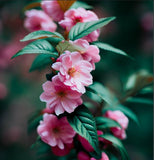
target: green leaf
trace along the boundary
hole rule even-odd
[[[32,40],[39,39],[50,38],[48,37],[57,38],[61,40],[61,41],[64,40],[64,37],[60,34],[56,32],[45,31],[43,30],[38,30],[40,31],[35,31],[31,33],[26,36],[21,40],[19,41],[23,41],[21,42]]]
[[[70,8],[71,9],[76,9],[80,7],[87,9],[92,9],[93,7],[84,2],[80,1],[76,1]]]
[[[112,105],[116,103],[117,103],[117,101],[116,97],[112,95],[108,89],[104,87],[101,83],[97,82],[94,82],[92,86],[91,84],[91,86],[87,87],[87,91],[91,92],[95,94],[99,97],[104,101],[109,104]],[[88,94],[87,95],[88,97]]]
[[[126,102],[129,103],[136,103],[149,105],[153,105],[153,100],[141,97],[131,97],[127,99]]]
[[[95,118],[97,129],[98,130],[100,130],[113,127],[120,127],[121,128],[120,124],[113,120],[105,117],[97,117]]]
[[[44,40],[37,40],[33,42],[24,47],[24,48],[15,54],[12,58],[14,58],[21,55],[28,54],[52,54],[53,57],[57,57],[57,54],[54,54],[52,53],[54,49],[50,43],[48,41]]]
[[[107,17],[109,18],[104,18],[94,21],[82,23],[78,23],[73,27],[72,28],[69,33],[69,39],[71,40],[75,40],[83,37],[89,34],[95,30],[96,30],[106,25],[110,22],[114,20],[116,18],[114,17]]]
[[[95,121],[92,115],[88,109],[83,105],[81,106],[80,106],[71,114],[67,116],[68,121],[72,127],[77,133],[83,137],[89,142],[96,152],[99,158],[100,157],[101,159],[101,153],[97,153],[99,152],[98,149],[98,139],[96,127]]]
[[[108,106],[103,109],[103,113],[107,111],[108,110],[112,110],[112,111],[116,110],[120,110],[121,111],[127,116],[139,125],[139,122],[137,117],[135,113],[128,108],[124,106],[119,104],[120,105],[114,106]]]
[[[30,72],[35,70],[44,68],[45,67],[50,64],[52,64],[52,60],[50,59],[54,56],[51,54],[41,54],[37,56],[33,62],[31,68],[30,67]],[[54,54],[56,54],[55,52]],[[58,57],[58,54],[57,55]]]
[[[113,136],[108,134],[103,134],[105,135],[100,135],[100,137],[101,137],[113,143],[112,144],[112,145],[119,150],[119,151],[121,155],[121,159],[124,160],[129,160],[128,154],[126,150],[121,141],[117,138]]]
[[[75,45],[67,41],[63,41],[65,42],[60,42],[56,47],[57,50],[60,54],[65,53],[63,52],[67,50],[71,52],[77,51],[83,53],[81,52],[85,52],[85,48],[83,48],[77,45]]]
[[[115,53],[122,55],[127,56],[129,55],[125,52],[110,45],[105,43],[99,42],[94,42],[91,44],[95,45],[99,48],[105,50],[110,51],[114,53]]]

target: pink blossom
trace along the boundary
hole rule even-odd
[[[78,139],[86,151],[91,152],[95,151],[94,150],[92,146],[90,144],[86,139],[79,135],[78,134]]]
[[[33,9],[25,12],[26,18],[24,24],[25,28],[29,30],[29,31],[33,31],[42,30],[53,32],[56,30],[57,26],[48,15],[44,12],[40,10]]]
[[[109,159],[106,153],[104,152],[102,152],[102,156],[100,160],[109,160]],[[97,160],[95,158],[91,158],[90,160]]]
[[[65,111],[69,113],[73,112],[75,109],[77,107],[82,104],[82,99],[80,98],[82,94],[78,92],[73,90],[68,86],[64,85],[60,80],[58,75],[52,78],[52,82],[50,81],[48,81],[43,84],[43,88],[44,92],[41,94],[40,99],[42,101],[47,103],[47,108],[50,108],[52,113],[54,109],[54,111],[56,114],[57,115],[64,113]]]
[[[43,117],[43,121],[40,121],[40,125],[38,126],[37,131],[40,136],[42,140],[43,141],[49,145],[53,147],[57,146],[61,149],[64,149],[65,144],[71,144],[73,141],[73,137],[75,136],[75,132],[71,127],[68,122],[66,117],[64,117],[60,119],[56,118],[58,117],[52,114],[49,114],[45,113]]]
[[[72,90],[75,90],[81,93],[85,93],[85,86],[92,84],[92,77],[90,73],[92,71],[92,67],[90,63],[89,62],[84,60],[79,52],[72,52],[66,51],[65,53],[61,55],[57,62],[52,65],[52,67],[56,70],[61,71],[58,73],[61,79],[61,81],[63,81],[65,85],[70,86]]]
[[[49,16],[53,18],[53,20],[58,21],[62,20],[64,17],[64,12],[61,8],[57,1],[58,0],[48,1],[45,0],[41,2],[41,6],[45,13],[49,15]]]
[[[64,144],[64,149],[61,149],[57,146],[51,148],[53,153],[57,156],[64,156],[68,154],[71,150],[73,147],[74,149],[74,147],[73,143],[69,143],[71,144]]]
[[[80,151],[77,156],[78,160],[90,160],[90,157],[86,152]]]
[[[82,56],[84,60],[86,60],[92,64],[94,70],[95,68],[95,63],[100,61],[100,59],[99,50],[97,46],[93,45],[89,45],[89,43],[85,40],[79,39],[73,42],[72,43],[76,45],[84,48],[86,50],[80,54],[82,55]]]
[[[118,111],[107,111],[104,116],[111,119],[116,121],[120,124],[122,128],[118,127],[112,127],[111,130],[115,136],[121,139],[125,139],[126,137],[125,129],[127,129],[129,121],[128,119],[121,111],[117,110]]]
[[[71,9],[65,12],[64,16],[64,20],[62,20],[58,23],[69,32],[73,26],[77,24],[79,22],[81,23],[95,21],[93,20],[98,20],[98,19],[97,15],[93,12],[88,10],[86,10],[83,8],[79,8],[75,9]],[[98,30],[96,30],[94,31],[88,35],[82,38],[83,39],[87,40],[89,42],[96,41],[98,38],[100,31]]]

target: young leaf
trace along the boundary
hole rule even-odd
[[[84,2],[80,1],[76,1],[69,9],[76,9],[80,7],[87,9],[92,9],[93,7],[89,5]]]
[[[128,108],[124,106],[119,104],[120,105],[114,106],[109,106],[111,107],[108,106],[103,109],[103,112],[106,112],[108,110],[112,110],[112,111],[116,110],[120,110],[121,111],[131,119],[139,125],[139,122],[137,117],[134,112],[133,112]]]
[[[85,49],[79,46],[73,44],[67,41],[63,42],[60,42],[56,47],[57,50],[60,54],[65,53],[63,52],[67,50],[71,52],[77,51],[83,53],[81,52],[85,52]]]
[[[128,154],[126,150],[121,141],[117,138],[113,136],[108,134],[103,134],[105,135],[100,135],[100,137],[101,137],[113,143],[112,144],[112,145],[119,150],[119,151],[121,155],[121,159],[124,160],[129,160]]]
[[[76,0],[59,0],[57,1],[60,6],[60,8],[64,11],[62,12],[66,12],[73,4]]]
[[[12,58],[14,58],[21,55],[28,54],[52,54],[53,57],[57,57],[57,54],[52,53],[54,49],[50,43],[48,41],[44,40],[37,40],[33,42],[24,47],[24,48],[15,54]]]
[[[30,67],[30,72],[35,70],[43,68],[50,64],[52,64],[52,60],[50,59],[54,56],[51,54],[41,54],[37,56],[33,62],[31,68]],[[56,54],[55,52],[54,54]],[[58,57],[58,54],[57,55]]]
[[[98,139],[96,127],[95,121],[92,115],[88,109],[87,109],[84,105],[80,106],[74,111],[75,112],[67,116],[67,118],[69,122],[72,127],[77,133],[83,137],[89,142],[96,152],[98,151]],[[98,153],[99,155],[97,156],[101,157],[101,155],[102,154]]]
[[[41,30],[37,31],[32,32],[26,36],[21,40],[19,41],[23,41],[21,42],[32,40],[39,39],[50,38],[48,37],[57,38],[61,40],[61,41],[65,39],[64,38],[60,33],[47,31]]]
[[[87,91],[91,92],[95,94],[99,97],[104,101],[110,105],[112,105],[116,103],[117,101],[116,97],[113,96],[109,91],[109,90],[104,87],[101,83],[95,82],[94,81],[93,85],[92,85],[88,87],[87,86]]]
[[[120,127],[121,128],[120,124],[113,120],[105,117],[97,117],[95,118],[97,129],[98,130],[100,130],[113,127]]]
[[[114,53],[115,53],[122,55],[127,56],[129,55],[125,52],[110,45],[105,43],[99,42],[93,42],[93,45],[95,45],[99,48],[105,50],[110,51]]]
[[[83,37],[89,34],[95,30],[96,30],[106,25],[110,22],[114,20],[116,18],[114,17],[107,17],[109,18],[104,18],[94,21],[82,23],[78,23],[73,27],[72,28],[69,33],[69,39],[71,40],[75,40]]]

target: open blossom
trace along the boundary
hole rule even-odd
[[[47,1],[45,0],[41,2],[41,6],[45,13],[49,15],[49,16],[53,18],[54,21],[59,21],[63,19],[64,17],[64,12],[61,8],[57,1],[58,0],[53,0]]]
[[[79,8],[75,9],[71,9],[65,12],[64,16],[64,20],[62,20],[58,23],[69,32],[73,26],[77,24],[79,22],[81,23],[86,22],[90,22],[95,20],[99,20],[98,19],[97,15],[93,12],[88,10],[86,10],[83,8]],[[96,30],[92,32],[88,35],[82,38],[83,39],[87,40],[89,42],[96,41],[98,39],[100,31],[98,30],[100,29]]]
[[[69,124],[66,117],[63,117],[59,119],[58,120],[57,116],[53,115],[54,114],[49,114],[45,113],[43,117],[43,121],[40,121],[40,125],[38,126],[37,131],[40,136],[42,140],[43,141],[49,145],[53,147],[57,146],[61,149],[64,149],[66,143],[67,144],[71,144],[73,141],[73,137],[74,137],[76,133],[75,132]]]
[[[72,52],[66,51],[65,53],[60,56],[57,62],[52,65],[52,67],[56,70],[61,71],[58,73],[60,77],[62,82],[66,85],[71,87],[71,89],[75,90],[81,93],[85,93],[85,86],[90,86],[88,85],[92,84],[92,77],[90,73],[92,70],[92,66],[89,62],[84,60],[79,52]]]
[[[81,39],[77,39],[79,40],[75,40],[74,42],[71,42],[76,45],[84,48],[86,50],[80,54],[82,55],[82,56],[84,60],[86,60],[92,64],[94,70],[95,68],[95,63],[100,61],[100,59],[99,50],[97,46],[93,45],[89,45],[88,41]]]
[[[128,119],[121,111],[117,110],[118,111],[107,111],[104,116],[111,119],[116,121],[120,124],[122,128],[118,127],[112,127],[111,130],[114,135],[120,139],[125,139],[126,137],[125,129],[127,129],[129,120]]]
[[[42,101],[47,103],[47,108],[50,108],[52,113],[54,109],[54,111],[56,114],[57,115],[64,113],[65,111],[69,113],[73,112],[75,109],[77,107],[82,104],[82,99],[80,98],[82,94],[78,92],[73,90],[68,86],[64,85],[60,80],[58,75],[52,78],[52,81],[48,81],[43,84],[43,88],[44,92],[41,94],[40,99]]]
[[[24,24],[25,28],[29,30],[29,31],[33,31],[42,30],[53,32],[56,30],[57,26],[48,15],[44,12],[40,10],[33,9],[25,12],[26,18]]]

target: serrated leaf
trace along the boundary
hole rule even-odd
[[[105,135],[100,135],[100,137],[101,137],[113,143],[112,144],[112,145],[119,150],[119,151],[121,155],[121,159],[124,160],[129,160],[128,154],[126,150],[121,141],[117,138],[113,136],[108,134],[103,134]]]
[[[88,109],[87,109],[84,105],[80,106],[74,111],[75,112],[67,116],[68,121],[69,123],[76,132],[87,140],[91,145],[97,153],[97,156],[101,158],[101,153],[98,153],[98,139],[96,127],[95,121],[92,115]]]
[[[107,88],[105,88],[102,84],[98,82],[94,82],[93,85],[92,85],[88,87],[87,86],[87,91],[91,92],[95,94],[99,97],[104,101],[110,105],[112,105],[116,103],[118,101],[115,96],[112,95]]]
[[[33,42],[32,42],[26,46],[21,50],[15,54],[12,58],[14,58],[21,55],[28,54],[52,54],[52,56],[57,57],[57,54],[54,54],[52,53],[54,49],[50,43],[48,41],[44,40],[37,40]]]
[[[61,9],[62,9],[63,12],[66,12],[73,4],[76,0],[57,0],[58,4],[59,4]]]
[[[93,7],[84,2],[80,1],[76,1],[69,9],[76,9],[80,7],[87,9],[92,9]]]
[[[75,45],[67,41],[63,41],[65,42],[60,42],[56,47],[57,50],[60,54],[65,53],[63,52],[67,50],[71,52],[77,51],[83,53],[81,52],[85,52],[85,48],[81,47],[77,45]]]
[[[139,122],[137,117],[133,111],[132,111],[128,108],[124,106],[119,104],[120,105],[114,106],[108,106],[103,109],[103,113],[107,111],[108,110],[112,110],[112,111],[116,110],[120,110],[121,111],[127,116],[139,125]]]
[[[41,30],[37,31],[32,32],[26,36],[21,40],[20,41],[22,42],[32,40],[39,39],[50,38],[48,37],[56,38],[57,40],[57,38],[61,40],[61,41],[65,39],[64,38],[60,33],[47,31]]]
[[[105,117],[97,117],[95,118],[97,129],[98,130],[100,130],[113,127],[120,127],[121,128],[120,124],[113,120]]]
[[[50,64],[52,64],[53,61],[50,59],[54,57],[53,56],[52,54],[41,54],[37,56],[33,62],[29,71],[30,71],[30,72],[35,70],[44,68],[45,67]],[[54,54],[56,54],[55,52]],[[58,57],[58,54],[57,55]]]
[[[75,40],[83,37],[89,34],[95,30],[96,30],[106,25],[115,19],[115,17],[107,17],[109,18],[104,18],[94,21],[82,23],[78,23],[73,27],[72,28],[69,33],[69,39],[71,40]]]
[[[93,45],[95,45],[99,48],[107,51],[111,51],[111,52],[115,53],[129,57],[128,54],[120,49],[114,47],[108,44],[101,42],[93,42]]]

